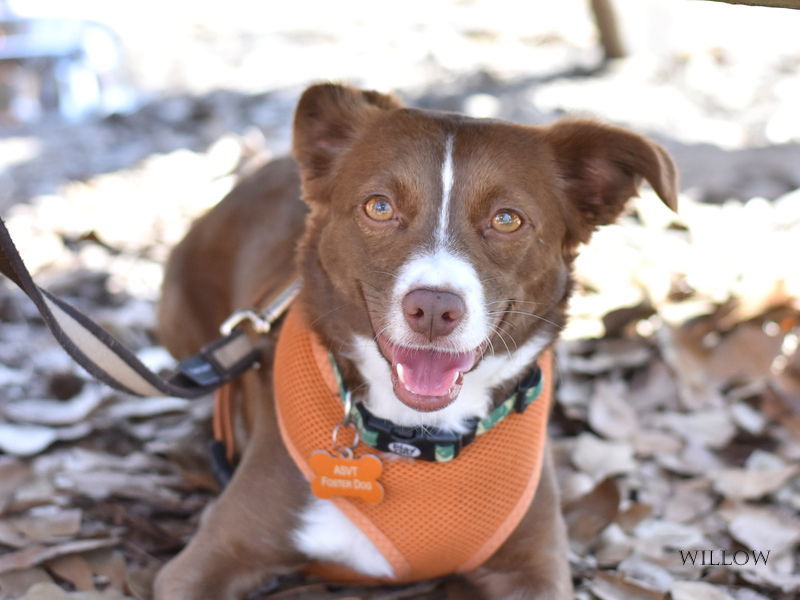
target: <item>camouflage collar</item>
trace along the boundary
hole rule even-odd
[[[464,447],[488,431],[514,412],[523,412],[540,394],[544,385],[544,377],[538,365],[534,366],[520,382],[514,392],[483,419],[473,418],[468,423],[468,431],[462,435],[434,428],[409,427],[397,425],[391,421],[374,416],[360,401],[351,405],[350,420],[356,426],[360,439],[366,444],[380,451],[393,453],[400,456],[441,463],[449,462],[458,456]],[[331,355],[331,363],[340,388],[341,397],[343,402],[347,394],[337,367]]]

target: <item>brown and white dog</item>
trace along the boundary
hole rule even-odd
[[[644,177],[667,206],[676,208],[676,175],[672,161],[661,147],[630,131],[580,120],[535,127],[406,108],[391,96],[326,83],[309,88],[299,102],[294,121],[294,158],[274,161],[241,182],[227,198],[197,222],[168,262],[160,311],[160,333],[165,344],[178,357],[188,356],[216,337],[219,324],[234,310],[249,306],[268,289],[279,288],[298,271],[305,281],[299,300],[315,333],[335,356],[348,389],[377,416],[401,425],[462,431],[469,419],[485,417],[510,392],[561,330],[572,285],[571,266],[579,245],[588,241],[595,227],[613,222]],[[272,395],[274,347],[267,348],[264,368],[246,374],[239,385],[244,427],[240,464],[229,486],[205,516],[191,543],[159,573],[154,590],[157,600],[237,599],[270,577],[298,570],[314,560],[336,561],[368,576],[392,577],[391,565],[365,536],[329,501],[316,499],[281,442]],[[570,598],[572,589],[567,557],[567,543],[551,461],[546,457],[537,493],[518,526],[488,561],[466,576],[488,599]]]

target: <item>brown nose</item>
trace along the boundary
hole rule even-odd
[[[405,319],[412,330],[425,336],[431,341],[438,337],[444,337],[451,333],[462,320],[466,311],[465,303],[459,295],[447,291],[428,289],[417,289],[408,293],[402,300],[402,308]]]

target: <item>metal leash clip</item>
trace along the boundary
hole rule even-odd
[[[233,312],[220,326],[219,331],[224,336],[229,336],[235,328],[245,322],[249,322],[255,332],[262,335],[269,333],[273,324],[287,309],[291,302],[299,292],[302,285],[302,278],[297,278],[281,291],[275,299],[260,313],[252,309],[243,309]]]
[[[271,329],[272,323],[251,309],[244,309],[233,312],[220,326],[219,331],[224,336],[229,336],[236,327],[245,322],[249,322],[256,333],[263,334],[267,334]]]

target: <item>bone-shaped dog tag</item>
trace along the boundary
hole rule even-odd
[[[312,493],[319,498],[324,499],[341,496],[354,497],[370,503],[377,503],[382,500],[384,491],[382,486],[377,480],[382,471],[382,464],[379,458],[373,455],[366,455],[359,458],[347,458],[333,455],[323,450],[317,450],[310,455],[309,463],[315,475],[311,485]]]

